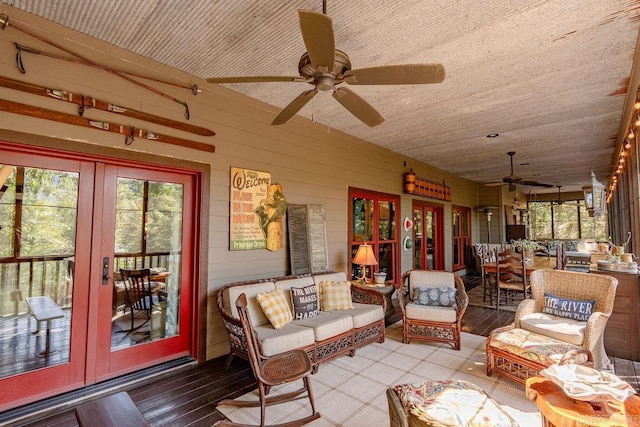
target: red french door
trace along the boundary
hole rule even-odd
[[[142,165],[119,163],[8,144],[0,147],[0,412],[11,408],[186,355],[195,354],[193,339],[194,270],[195,246],[196,175],[188,171],[163,169]],[[118,274],[120,268],[151,268],[156,289],[162,292],[162,302],[156,305],[148,320],[127,306],[123,284]],[[40,312],[32,302],[44,300],[57,307],[53,316]],[[135,330],[130,332],[132,321],[137,323]]]
[[[413,269],[444,270],[443,214],[443,207],[428,204],[414,199],[413,204],[413,220],[414,224],[413,231]]]
[[[193,231],[194,202],[193,177],[185,174],[123,166],[98,164],[96,176],[103,177],[102,194],[96,194],[96,216],[100,227],[94,227],[93,240],[101,245],[92,258],[91,265],[99,267],[92,270],[91,281],[97,294],[96,334],[89,334],[88,348],[95,349],[95,370],[86,372],[89,379],[98,381],[181,356],[190,354],[191,322],[191,301],[193,277],[193,247],[190,242]],[[154,297],[155,302],[152,314],[140,313],[128,306],[126,289],[119,275],[120,268],[131,269],[150,268],[154,286],[162,288]]]

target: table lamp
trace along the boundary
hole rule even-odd
[[[365,284],[367,283],[366,276],[366,266],[378,265],[377,260],[371,246],[366,243],[361,245],[360,245],[352,261],[353,263],[361,266],[361,276],[357,278],[360,283]]]

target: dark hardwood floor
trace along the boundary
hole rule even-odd
[[[43,426],[69,427],[78,425],[74,413],[75,407],[82,402],[102,395],[115,393],[119,391],[127,391],[138,408],[152,426],[210,426],[224,417],[216,410],[216,403],[225,398],[235,398],[255,388],[255,382],[248,362],[235,358],[229,371],[224,369],[225,356],[197,365],[192,363],[179,367],[174,367],[169,373],[157,375],[151,378],[145,378],[143,374],[138,374],[138,381],[132,384],[123,379],[115,380],[102,384],[13,410],[0,413],[0,425],[13,426]],[[497,327],[509,324],[513,321],[514,313],[469,305],[462,323],[463,331],[478,335],[486,336]],[[637,377],[640,372],[640,363],[614,358],[615,373],[638,389]],[[467,276],[464,283],[470,287],[474,286],[480,278],[474,276]],[[400,320],[398,310],[388,323]]]

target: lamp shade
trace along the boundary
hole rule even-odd
[[[354,264],[371,266],[372,265],[377,265],[378,263],[374,253],[371,246],[367,244],[363,244],[359,246],[359,247],[352,261]]]
[[[590,184],[582,187],[583,193],[584,191],[585,206],[589,216],[594,217],[600,216],[604,213],[605,201],[605,189],[604,185],[597,181],[595,174],[591,171],[591,180]]]

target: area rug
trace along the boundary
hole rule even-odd
[[[419,343],[403,344],[401,323],[397,322],[386,329],[385,343],[373,343],[357,350],[354,357],[345,356],[320,366],[318,372],[311,379],[316,406],[322,417],[308,425],[315,427],[328,426],[361,427],[375,427],[389,425],[388,405],[385,392],[387,388],[396,384],[441,380],[461,380],[470,382],[482,388],[511,414],[522,426],[541,425],[541,419],[534,403],[526,398],[523,386],[499,376],[486,377],[485,337],[462,332],[462,349],[458,352],[443,344]],[[312,413],[307,399],[267,407],[267,424],[284,422],[303,417]],[[234,422],[260,425],[260,408],[241,408],[229,406],[217,406],[221,413]],[[274,389],[270,392],[274,394],[299,388],[300,382]],[[258,391],[253,391],[242,396],[237,400],[258,400]]]
[[[486,302],[483,298],[483,285],[478,285],[469,290],[467,290],[467,294],[469,298],[469,305],[484,307],[489,308],[495,308],[495,301],[490,301],[487,295]],[[505,304],[501,301],[500,310],[515,312],[519,304],[522,300],[521,297],[512,300]]]

